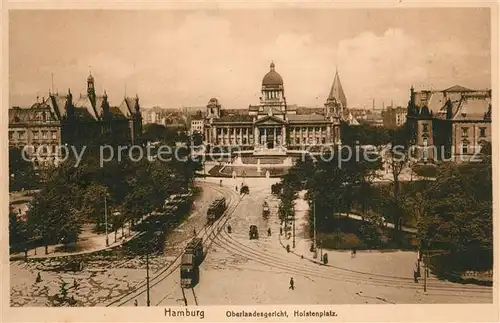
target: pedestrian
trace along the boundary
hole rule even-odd
[[[220,180],[220,186],[222,186],[222,180]]]
[[[193,228],[193,233],[195,237],[197,235],[196,228]]]
[[[290,282],[290,284],[289,289],[294,290],[294,282],[293,277],[291,277]]]
[[[287,244],[286,249],[289,254],[290,251],[290,246],[291,245]]]
[[[414,277],[414,282],[417,283],[418,283],[418,275],[416,271],[414,269],[413,273]]]
[[[236,192],[238,192],[238,187],[236,185],[235,188]]]
[[[75,291],[77,289],[78,285],[77,280],[76,282],[76,277],[74,280],[74,284],[73,284]]]
[[[268,228],[268,236],[271,236],[271,230],[272,229]]]
[[[39,271],[36,278],[36,281],[37,283],[42,281],[41,276]]]
[[[353,247],[351,253],[351,258],[355,258],[356,256],[356,247]]]
[[[134,306],[138,307],[136,306],[138,306],[138,302],[136,298],[134,301]]]
[[[25,261],[27,261],[28,257],[28,249],[26,246],[24,249]]]
[[[281,226],[280,228],[280,235],[284,234],[283,233],[283,230]]]

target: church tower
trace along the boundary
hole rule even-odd
[[[96,98],[94,78],[90,71],[90,73],[87,79],[87,95],[91,102],[95,109]]]
[[[343,115],[347,108],[347,102],[346,97],[339,78],[337,69],[336,72],[333,83],[331,87],[330,92],[325,104],[325,111],[327,116],[331,116],[340,117]]]

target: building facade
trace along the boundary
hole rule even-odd
[[[192,134],[197,133],[203,133],[204,131],[204,121],[203,117],[196,117],[196,116],[191,119],[190,133]]]
[[[95,143],[128,145],[137,143],[142,133],[142,116],[141,116],[138,96],[131,98],[125,97],[120,106],[111,106],[108,101],[108,97],[105,91],[103,95],[96,95],[94,77],[90,74],[87,80],[87,93],[81,94],[75,99],[69,88],[67,94],[49,93],[48,98],[34,104],[31,108],[25,109],[15,107],[9,110],[9,145],[21,148],[27,146],[35,166],[57,165],[61,154],[61,145],[80,146]]]
[[[9,128],[8,133],[9,147],[22,149],[26,146],[31,147],[25,151],[28,158],[32,159],[35,167],[44,167],[52,165],[56,165],[60,162],[61,153],[59,148],[61,144],[61,125],[44,98],[41,102],[37,102],[29,109],[23,109],[16,107],[9,109]]]
[[[287,104],[283,79],[275,69],[275,64],[271,63],[269,72],[263,77],[261,91],[260,103],[256,105],[250,105],[247,110],[229,110],[223,109],[220,103],[216,98],[212,98],[207,105],[204,121],[204,139],[206,144],[218,146],[238,146],[248,150],[261,151],[265,150],[284,151],[288,149],[299,149],[304,146],[317,145],[331,145],[340,144],[340,115],[347,104],[337,73],[324,109],[309,109]]]
[[[438,161],[446,159],[458,162],[471,160],[481,149],[482,145],[486,142],[491,142],[492,137],[491,128],[491,90],[472,90],[456,85],[445,90],[439,91],[415,91],[412,86],[410,93],[407,116],[407,125],[413,141],[419,152],[418,156],[427,160]]]
[[[385,111],[384,109],[381,114],[383,121],[383,125],[384,127],[392,129],[397,128],[403,126],[406,122],[407,113],[407,109],[406,109],[402,107],[397,107],[395,108],[391,106],[392,107],[387,107]]]

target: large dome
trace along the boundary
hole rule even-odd
[[[262,81],[262,85],[265,86],[272,86],[283,85],[283,80],[281,76],[275,70],[275,64],[272,62],[270,66],[270,70],[264,77]]]

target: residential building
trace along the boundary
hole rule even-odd
[[[445,90],[439,91],[416,91],[411,87],[407,116],[407,125],[413,142],[418,148],[420,157],[428,160],[437,161],[446,159],[458,162],[469,161],[478,153],[485,142],[491,142],[492,137],[491,128],[491,90],[472,90],[456,85]]]
[[[384,127],[392,129],[397,128],[402,126],[406,123],[407,109],[406,109],[402,107],[397,107],[395,108],[391,106],[389,106],[383,111],[381,113],[382,118]]]

